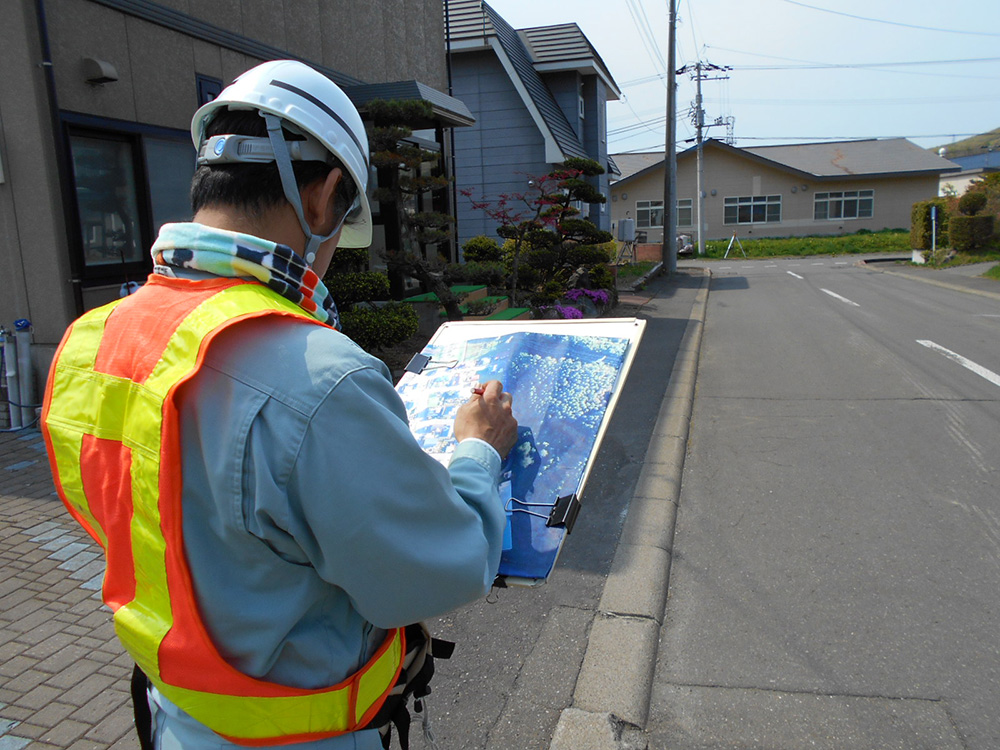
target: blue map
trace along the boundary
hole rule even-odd
[[[566,531],[563,527],[546,525],[552,508],[559,497],[579,493],[628,350],[628,337],[562,335],[527,331],[442,345],[431,344],[421,352],[431,358],[422,373],[406,373],[397,386],[409,414],[411,430],[423,448],[445,465],[456,445],[452,431],[456,411],[477,384],[496,379],[513,395],[513,413],[519,424],[518,441],[505,462],[501,490],[508,516],[508,529],[499,574],[508,578],[545,579],[552,570]]]

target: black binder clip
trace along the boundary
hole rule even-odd
[[[404,369],[407,372],[418,374],[422,373],[431,360],[431,357],[425,354],[417,353],[411,359]]]
[[[460,360],[454,360],[439,362],[432,364],[432,356],[420,353],[416,353],[411,359],[404,369],[404,371],[416,374],[421,374],[426,370],[446,368],[450,369],[458,365]]]
[[[580,510],[581,504],[576,493],[564,496],[558,498],[553,506],[546,524],[549,527],[564,527],[567,534],[571,533],[573,527]]]

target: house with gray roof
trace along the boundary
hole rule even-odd
[[[852,233],[862,230],[909,228],[912,203],[936,197],[940,175],[959,170],[959,166],[902,138],[892,138],[738,148],[712,138],[703,144],[703,226],[706,240],[732,237],[776,237]],[[636,230],[649,244],[662,242],[664,162],[663,158],[614,182],[611,189],[611,215],[614,224],[624,218],[634,218]],[[677,155],[677,202],[678,232],[697,238],[697,148],[693,147]],[[614,155],[619,162],[630,163],[629,155]]]
[[[553,166],[571,157],[587,157],[600,162],[607,172],[594,180],[595,186],[607,196],[610,178],[619,172],[607,152],[606,101],[620,98],[620,90],[600,56],[576,23],[516,30],[482,0],[446,0],[446,30],[452,81],[450,95],[466,104],[477,121],[473,126],[454,131],[455,180],[459,193],[457,209],[459,242],[480,234],[495,236],[496,224],[477,209],[462,191],[471,190],[475,199],[495,200],[498,196],[525,193],[530,178],[550,172]],[[590,206],[585,216],[604,229],[611,229],[608,204]]]

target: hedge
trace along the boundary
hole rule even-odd
[[[990,215],[957,215],[950,218],[949,229],[949,239],[951,248],[958,252],[981,249],[987,245],[992,237],[994,228],[994,217]]]
[[[949,218],[947,212],[947,202],[941,198],[914,203],[911,212],[911,224],[910,237],[912,249],[923,250],[930,250],[932,245],[932,229],[931,206],[937,206],[936,225],[936,246],[944,245],[943,241],[947,236]]]

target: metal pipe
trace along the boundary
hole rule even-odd
[[[19,391],[20,413],[22,426],[27,426],[35,421],[35,414],[34,410],[35,394],[33,371],[31,360],[31,323],[26,319],[20,319],[15,322],[15,336],[17,343],[17,366],[19,382]]]
[[[22,424],[20,407],[18,405],[20,398],[20,390],[18,374],[17,343],[13,334],[5,329],[1,329],[3,336],[3,353],[7,386],[8,403],[11,429],[21,428]]]

